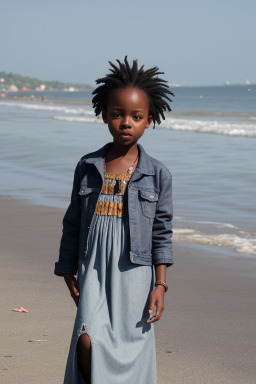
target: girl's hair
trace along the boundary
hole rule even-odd
[[[95,89],[92,94],[95,95],[92,100],[93,106],[97,117],[103,110],[107,108],[107,103],[112,92],[117,89],[129,87],[129,86],[138,88],[145,92],[149,101],[149,113],[153,118],[154,128],[156,121],[159,125],[161,122],[160,115],[163,120],[165,119],[164,112],[165,110],[172,111],[167,101],[173,102],[168,95],[175,96],[169,89],[168,82],[158,77],[159,74],[163,74],[165,72],[158,72],[159,68],[155,67],[145,70],[144,69],[144,65],[138,69],[137,60],[133,60],[133,64],[131,68],[125,55],[124,63],[122,63],[117,59],[115,60],[119,63],[119,68],[111,62],[109,62],[112,68],[110,68],[111,73],[107,74],[106,77],[95,80],[97,84],[102,84]]]

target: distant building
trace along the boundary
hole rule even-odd
[[[180,84],[174,83],[172,83],[168,82],[168,84],[169,88],[176,87],[180,87]]]
[[[18,87],[14,85],[10,85],[10,86],[7,91],[10,92],[18,92]]]

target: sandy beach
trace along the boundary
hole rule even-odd
[[[256,308],[255,303],[256,281],[256,258],[236,253],[232,249],[191,244],[174,243],[175,264],[167,270],[167,279],[169,290],[165,297],[165,309],[162,319],[155,325],[157,356],[158,384],[223,384],[252,384],[256,382]],[[58,257],[58,252],[63,211],[52,208],[33,206],[5,197],[0,197],[1,215],[1,268],[0,272],[1,296],[1,384],[29,384],[62,383],[75,314],[75,307],[62,278],[53,275],[54,263]],[[11,310],[23,306],[29,313],[19,313]],[[29,342],[36,339],[48,341]]]

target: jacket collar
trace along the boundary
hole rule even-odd
[[[143,174],[148,175],[153,175],[156,173],[155,172],[152,165],[151,158],[140,144],[137,144],[139,152],[139,160],[136,168],[130,180],[131,181],[133,181],[139,179]],[[98,170],[102,178],[103,181],[104,179],[104,158],[108,149],[109,149],[113,142],[109,142],[98,150],[88,155],[88,157],[84,158],[84,162],[91,164],[94,164],[95,166]]]

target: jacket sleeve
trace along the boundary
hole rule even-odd
[[[172,230],[173,209],[172,202],[172,177],[169,171],[167,175],[162,179],[160,188],[159,199],[157,203],[156,213],[153,225],[152,238],[152,251],[153,265],[160,264],[167,264],[167,268],[173,264],[172,236],[173,231]]]
[[[60,241],[59,260],[55,264],[54,274],[61,276],[65,273],[76,275],[78,267],[78,251],[79,247],[80,227],[81,216],[80,209],[80,198],[79,191],[80,187],[79,164],[78,163],[75,170],[71,200],[70,204],[64,216],[63,223],[63,228],[61,242]]]

